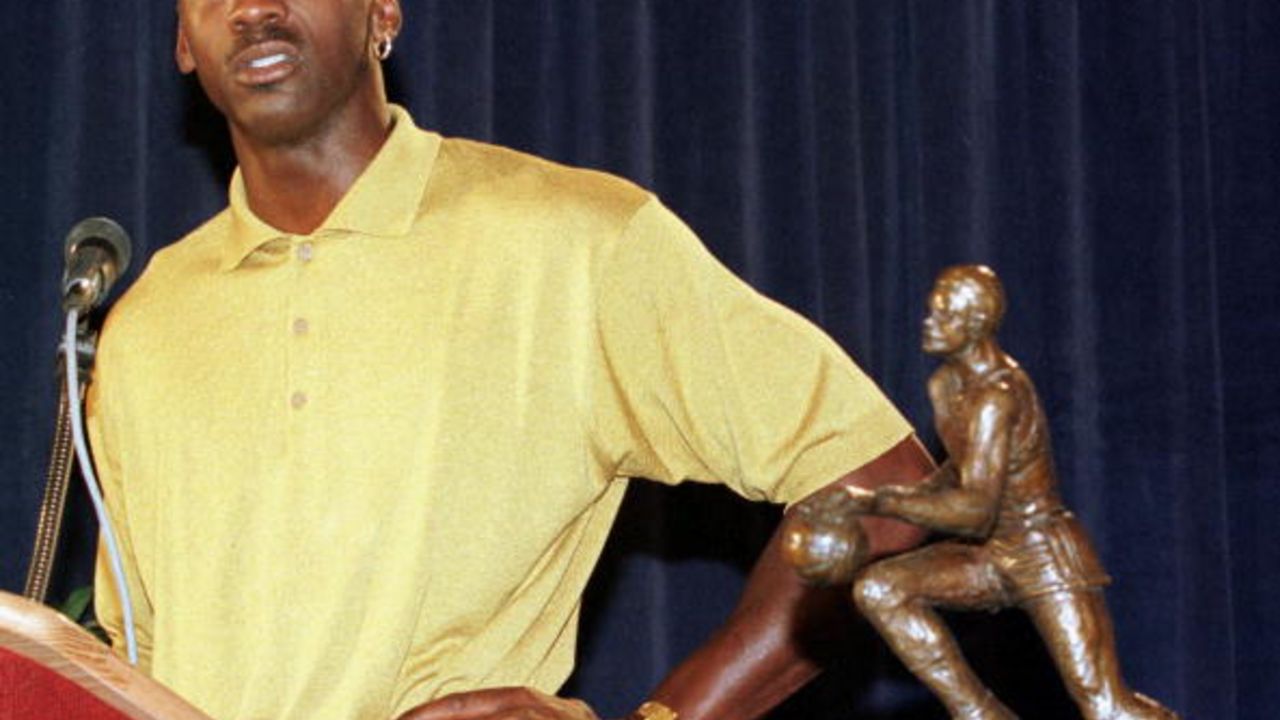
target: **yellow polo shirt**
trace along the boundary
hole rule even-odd
[[[239,175],[231,183],[229,208],[155,258],[113,312],[103,335],[91,400],[91,431],[109,505],[123,533],[146,669],[218,720],[383,720],[440,694],[494,685],[529,685],[553,692],[571,671],[581,595],[631,477],[720,482],[751,499],[792,502],[879,454],[911,432],[905,421],[837,346],[801,318],[758,295],[720,266],[689,231],[651,195],[615,177],[557,165],[506,149],[424,133],[398,108],[388,142],[322,226],[305,238],[276,231],[249,211]],[[98,613],[118,641],[120,612],[112,586],[100,571]]]

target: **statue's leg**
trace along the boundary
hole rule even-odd
[[[1052,656],[1069,691],[1086,720],[1138,720],[1143,719],[1176,720],[1176,714],[1150,699],[1129,689],[1123,680],[1116,651],[1112,623],[1100,590],[1071,590],[1043,595],[1022,603],[1034,622]]]
[[[975,675],[960,651],[953,637],[933,608],[938,605],[959,609],[991,608],[1002,605],[1004,596],[1001,584],[979,549],[967,544],[943,542],[873,564],[863,571],[854,586],[854,598],[859,608],[903,662],[945,705],[952,718],[967,720],[1009,720],[1017,717],[998,701]]]

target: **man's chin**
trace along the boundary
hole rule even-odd
[[[289,97],[264,93],[263,95],[241,105],[232,116],[231,124],[235,133],[256,145],[267,146],[282,146],[295,145],[305,140],[317,124],[310,121],[308,114]]]

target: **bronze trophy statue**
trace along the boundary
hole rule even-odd
[[[790,560],[804,577],[819,582],[853,582],[854,602],[908,668],[936,694],[954,719],[991,720],[1017,717],[978,680],[934,609],[987,610],[1016,606],[1027,612],[1045,643],[1074,701],[1088,720],[1178,717],[1159,703],[1128,688],[1121,676],[1110,617],[1101,590],[1109,581],[1084,530],[1059,497],[1046,418],[1030,378],[994,338],[1005,309],[1004,293],[996,274],[985,266],[952,266],[940,274],[929,297],[922,341],[924,351],[943,359],[928,384],[937,431],[950,457],[933,476],[920,485],[830,489],[801,502],[789,517],[784,546]],[[859,569],[866,551],[856,519],[862,515],[891,517],[955,536]]]

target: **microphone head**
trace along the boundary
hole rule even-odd
[[[63,308],[86,312],[103,300],[113,283],[125,272],[131,257],[131,244],[127,233],[119,224],[105,217],[92,217],[81,221],[72,228],[64,242],[65,269],[62,288]]]
[[[106,217],[91,217],[80,221],[69,232],[64,243],[64,257],[68,262],[82,246],[90,244],[101,246],[111,254],[117,277],[123,274],[128,267],[131,257],[131,242],[127,232],[116,222]]]

